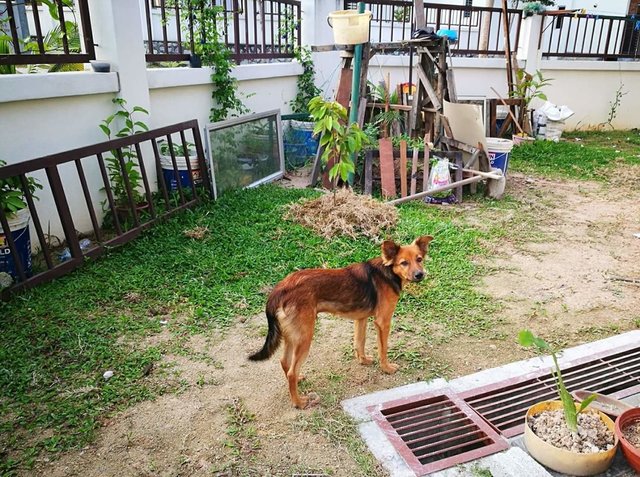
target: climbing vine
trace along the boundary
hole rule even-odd
[[[181,10],[184,17],[192,23],[194,35],[196,39],[195,52],[201,59],[203,65],[211,67],[213,71],[211,75],[213,86],[212,98],[213,104],[210,114],[210,120],[214,122],[221,121],[230,116],[247,113],[248,110],[238,96],[237,87],[237,81],[231,74],[234,64],[231,51],[224,42],[224,34],[226,27],[224,20],[224,7],[217,5],[213,5],[207,0],[181,0]]]

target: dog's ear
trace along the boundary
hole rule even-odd
[[[419,237],[414,241],[414,245],[418,246],[422,253],[426,255],[429,247],[429,243],[433,240],[432,236],[427,235]]]
[[[391,240],[387,240],[382,243],[381,248],[383,264],[387,266],[392,264],[395,257],[400,249],[400,246],[395,243],[395,242]]]

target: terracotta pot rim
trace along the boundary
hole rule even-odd
[[[623,426],[621,422],[623,420],[625,420],[625,426],[635,422],[640,422],[640,408],[633,408],[625,411],[616,419],[615,424],[615,432],[621,442],[624,441],[625,444],[634,449],[640,456],[640,448],[635,446],[628,441],[625,437],[623,431]],[[627,418],[629,414],[634,414],[634,416],[627,419],[622,418]]]

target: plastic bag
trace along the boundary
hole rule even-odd
[[[429,179],[427,191],[440,187],[448,185],[451,183],[451,178],[449,168],[449,159],[438,159],[437,161],[430,171]],[[448,190],[433,194],[432,197],[447,197],[452,194],[452,190]]]

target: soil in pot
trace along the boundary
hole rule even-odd
[[[528,424],[532,431],[542,440],[558,448],[580,453],[593,453],[611,450],[615,444],[615,435],[595,413],[583,412],[578,415],[578,433],[572,433],[567,427],[562,409],[555,411],[544,411],[529,418]]]
[[[636,448],[640,450],[640,421],[636,421],[626,426],[621,430],[623,435],[628,442]]]

